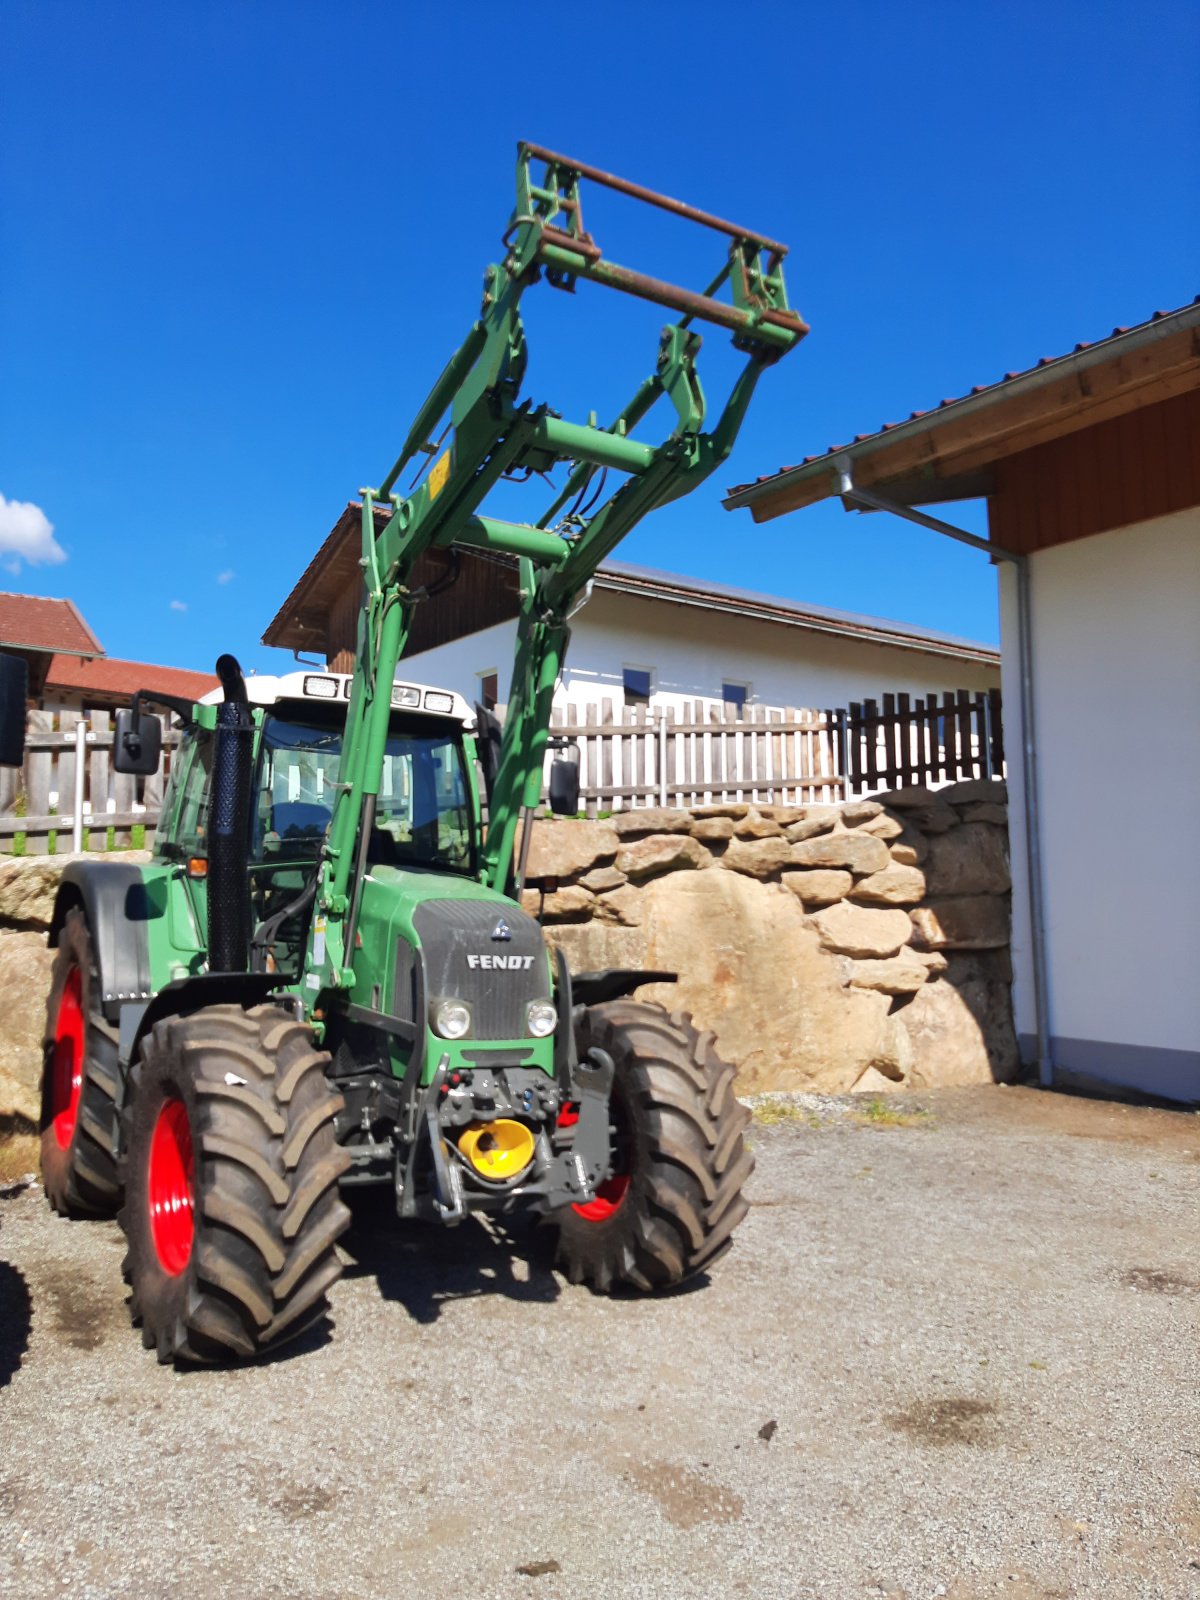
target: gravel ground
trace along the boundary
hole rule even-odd
[[[197,1595],[265,1600],[626,1597],[1011,1597],[1200,1597],[1200,1240],[1196,1231],[1200,1118],[1015,1089],[950,1090],[864,1106],[803,1096],[759,1105],[752,1213],[711,1279],[666,1299],[612,1301],[567,1286],[548,1269],[543,1234],[398,1230],[379,1209],[361,1210],[328,1328],[273,1365],[184,1374],[158,1367],[127,1324],[116,1225],[55,1220],[34,1188],[0,1202],[0,1595],[165,1599]]]

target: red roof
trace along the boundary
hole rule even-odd
[[[46,689],[73,690],[130,698],[138,689],[153,689],[195,702],[219,685],[215,675],[183,669],[108,658],[83,661],[76,657],[55,655],[50,664],[46,682]]]
[[[772,482],[776,479],[870,440],[878,439],[894,430],[983,394],[999,390],[1048,366],[1159,322],[1168,317],[1176,317],[1191,307],[1200,306],[1200,295],[1188,305],[1170,311],[1158,310],[1144,323],[1114,328],[1110,334],[1099,340],[1078,342],[1071,351],[1055,356],[1043,356],[1029,368],[1010,372],[989,384],[976,385],[965,395],[941,399],[937,406],[912,412],[906,420],[883,423],[874,434],[859,434],[851,441],[829,446],[825,452],[806,456],[801,461],[780,467],[774,472],[761,475],[753,481],[736,485],[726,491],[728,497],[740,496],[749,490]]]
[[[0,592],[0,646],[24,649],[65,652],[76,656],[95,657],[104,655],[103,649],[71,600]]]

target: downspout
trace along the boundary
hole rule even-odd
[[[1003,548],[953,525],[854,485],[849,461],[843,458],[835,463],[842,500],[890,513],[986,553],[993,562],[1012,562],[1017,575],[1017,623],[1023,753],[1023,795],[1026,825],[1026,863],[1029,891],[1039,1082],[1042,1087],[1053,1087],[1054,1073],[1049,1016],[1049,990],[1040,817],[1036,763],[1033,647],[1029,557]]]

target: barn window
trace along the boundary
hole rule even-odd
[[[623,670],[624,699],[626,705],[649,705],[652,683],[652,673],[650,669],[626,666]]]

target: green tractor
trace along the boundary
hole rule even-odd
[[[317,1320],[340,1269],[335,1246],[350,1217],[342,1192],[354,1185],[391,1185],[399,1217],[453,1224],[476,1212],[541,1214],[557,1228],[558,1262],[572,1282],[653,1292],[675,1285],[715,1263],[747,1209],[742,1190],[752,1166],[732,1072],[685,1015],[630,998],[642,984],[670,982],[674,974],[629,970],[573,973],[519,903],[533,818],[542,799],[552,698],[575,613],[598,564],[647,512],[690,491],[728,456],[758,377],[807,332],[786,301],[780,244],[527,143],[518,148],[517,197],[500,262],[487,269],[481,315],[424,403],[384,484],[362,492],[362,599],[354,674],[309,670],[246,681],[232,656],[221,657],[214,703],[187,704],[144,690],[117,719],[114,764],[125,773],[156,770],[162,725],[148,704],[175,712],[183,722],[150,864],[72,863],[64,873],[49,938],[58,947],[48,1004],[41,1159],[49,1203],[67,1215],[119,1215],[133,1318],[161,1360],[226,1361],[267,1353]],[[527,356],[519,302],[538,279],[567,292],[586,281],[660,303],[679,314],[662,332],[655,369],[609,427],[572,423],[519,397]],[[416,607],[431,597],[413,579],[419,558],[440,549],[498,551],[519,561],[520,609],[512,689],[504,724],[450,692],[396,679]],[[728,241],[725,262],[702,294],[609,263],[584,226],[580,188],[589,180],[716,229]],[[746,359],[719,420],[706,432],[695,321],[725,327]],[[499,480],[545,477],[564,462],[566,481],[536,523],[503,522],[480,511]],[[577,812],[578,766],[555,757],[548,773],[552,809]],[[673,416],[662,442],[640,442],[633,432],[659,400]],[[402,497],[393,487],[414,461],[419,479]]]

